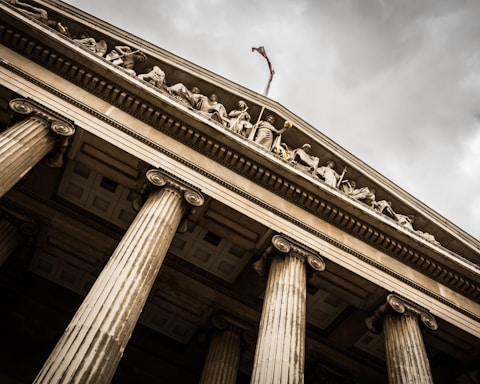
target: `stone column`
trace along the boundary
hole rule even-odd
[[[23,245],[28,245],[32,236],[37,232],[37,225],[33,220],[23,215],[5,207],[0,207],[0,267],[4,263],[17,248],[21,245],[23,239]]]
[[[272,244],[255,267],[256,271],[262,273],[267,260],[271,259],[262,313],[260,323],[251,382],[253,384],[298,384],[304,382],[304,357],[305,341],[307,264],[315,270],[320,271],[324,270],[325,265],[321,257],[306,250],[280,235],[275,235],[272,240]]]
[[[404,298],[394,294],[390,294],[385,302],[365,323],[372,332],[379,333],[383,327],[389,384],[433,384],[432,376],[419,322],[420,321],[431,330],[437,330],[437,323],[433,316],[426,310]]]
[[[5,218],[1,218],[0,221],[0,267],[5,262],[14,251],[20,243],[20,239],[18,235],[15,227],[9,219]]]
[[[16,112],[30,117],[12,126],[0,134],[0,198],[11,189],[22,177],[44,157],[55,149],[57,145],[62,155],[68,143],[68,137],[74,134],[74,127],[69,123],[54,116],[29,100],[21,99],[12,99],[8,105]],[[57,167],[62,165],[61,156],[55,154],[47,165]]]
[[[217,315],[212,318],[212,330],[210,333],[210,343],[200,381],[200,384],[235,384],[237,376],[241,352],[241,335],[243,331],[241,325],[230,317],[222,315]]]
[[[78,310],[37,377],[34,383],[90,383],[101,384],[110,382],[118,365],[162,264],[177,229],[189,205],[195,207],[203,205],[204,199],[201,194],[164,175],[159,170],[149,170],[146,177],[155,187],[148,197]]]

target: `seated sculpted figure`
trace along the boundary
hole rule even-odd
[[[373,209],[379,212],[388,216],[393,219],[397,220],[397,215],[393,210],[391,201],[383,200],[379,200],[381,201],[373,201],[372,206]]]
[[[416,220],[416,216],[409,214],[411,215],[396,214],[396,218],[399,224],[405,228],[412,231],[418,235],[422,238],[436,245],[440,245],[440,243],[436,240],[434,236],[428,233],[417,230],[414,229],[414,224]]]
[[[375,200],[375,190],[367,187],[356,188],[356,182],[348,180],[343,180],[340,185],[341,190],[348,196],[354,199],[362,201],[371,206]]]
[[[154,66],[151,70],[144,74],[142,74],[138,75],[138,78],[147,82],[161,89],[166,90],[166,85],[165,81],[166,77],[164,71],[157,66]]]
[[[305,172],[310,172],[314,174],[318,168],[319,162],[319,158],[310,154],[311,144],[305,143],[301,148],[297,148],[292,151],[289,157],[290,162],[294,165],[294,167],[301,170]]]
[[[326,166],[324,166],[317,168],[315,175],[320,177],[323,178],[326,184],[334,188],[337,188],[338,184],[341,180],[341,175],[337,173],[334,169],[335,163],[331,160],[327,162]]]
[[[277,139],[281,138],[281,134],[287,130],[289,126],[284,126],[282,129],[278,130],[274,127],[275,119],[272,115],[268,115],[265,121],[259,120],[254,126],[253,132],[254,136],[254,142],[271,151],[275,135]]]
[[[16,0],[6,0],[9,4],[16,7],[18,11],[34,19],[39,21],[56,30],[62,34],[66,36],[70,37],[70,35],[67,27],[60,22],[49,18],[48,12],[44,8],[35,7],[29,4]]]
[[[439,245],[440,245],[440,242],[437,241],[434,236],[428,233],[416,230],[415,233],[416,233],[422,238],[434,244]]]
[[[72,39],[75,43],[84,47],[90,51],[98,56],[102,57],[106,52],[107,50],[107,44],[105,40],[100,40],[97,42],[94,38],[89,36],[87,33],[83,33],[77,38]]]
[[[115,49],[114,49],[106,55],[106,59],[112,62],[112,63],[125,69],[129,74],[136,75],[134,67],[137,62],[143,62],[147,59],[146,55],[142,52],[138,50],[134,51],[128,46],[115,46]]]
[[[183,104],[189,107],[192,107],[196,109],[196,105],[202,95],[200,95],[200,91],[198,87],[194,87],[190,90],[182,83],[177,83],[167,88],[167,92],[171,95],[178,101]]]
[[[244,100],[239,100],[237,105],[237,109],[233,110],[228,113],[229,120],[227,123],[227,128],[238,134],[242,135],[244,137],[248,137],[250,133],[253,126],[250,121],[251,117],[247,111],[248,107]]]
[[[396,214],[396,218],[399,224],[404,227],[410,230],[414,231],[414,229],[413,225],[415,221],[416,217],[414,215],[410,215]]]
[[[196,108],[202,113],[205,114],[212,119],[217,122],[224,126],[229,122],[229,119],[225,108],[222,104],[218,102],[218,96],[215,94],[211,94],[209,99],[206,96],[200,97],[196,104]]]

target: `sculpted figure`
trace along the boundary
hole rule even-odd
[[[146,55],[142,52],[138,50],[134,51],[128,46],[115,46],[114,50],[107,54],[106,59],[110,61],[114,64],[119,66],[125,69],[129,73],[136,76],[136,73],[134,69],[136,62],[143,62],[147,59]]]
[[[292,153],[286,143],[280,141],[274,143],[272,147],[272,152],[283,160],[291,163],[291,155]]]
[[[212,119],[217,122],[225,126],[229,120],[225,107],[220,103],[218,101],[218,96],[215,94],[211,94],[210,98],[205,97],[207,96],[200,97],[196,104],[196,108],[201,112],[207,115]]]
[[[415,231],[419,236],[428,241],[434,244],[439,245],[440,245],[440,242],[437,241],[434,236],[428,233],[420,231],[416,230],[418,231]]]
[[[290,161],[290,158],[291,154],[290,150],[286,144],[282,142],[282,133],[289,129],[293,126],[292,122],[291,122],[287,120],[285,121],[284,122],[283,127],[279,132],[278,130],[278,134],[274,140],[272,146],[271,151],[285,161]]]
[[[393,210],[391,205],[392,205],[391,201],[383,200],[379,200],[381,201],[374,201],[372,204],[372,208],[379,212],[388,216],[393,219],[397,220],[397,215]]]
[[[142,74],[138,75],[138,78],[142,80],[146,81],[155,86],[161,89],[166,89],[166,85],[165,81],[166,77],[164,71],[159,68],[158,66],[154,66],[150,71],[144,74]]]
[[[265,121],[261,120],[254,125],[254,142],[264,147],[271,151],[274,139],[274,134],[279,140],[279,147],[281,140],[281,134],[289,128],[285,126],[282,129],[278,130],[274,127],[275,119],[272,115],[268,115]]]
[[[45,24],[63,34],[67,36],[70,36],[69,32],[67,27],[61,24],[61,22],[50,19],[47,11],[41,8],[35,7],[29,4],[16,0],[6,0],[10,5],[15,6],[18,10],[24,14]]]
[[[316,171],[316,175],[317,175],[324,179],[325,183],[330,186],[336,188],[341,181],[342,176],[335,171],[334,169],[335,163],[331,160],[327,162],[326,166],[319,167]]]
[[[197,87],[193,87],[191,91],[182,83],[177,83],[169,87],[167,87],[167,91],[178,101],[187,106],[196,108],[196,105],[199,100],[200,92]]]
[[[305,143],[301,148],[297,148],[292,151],[289,157],[290,162],[294,165],[294,167],[301,170],[305,172],[310,172],[314,174],[318,168],[319,162],[319,158],[310,154],[311,144]]]
[[[414,215],[410,215],[396,214],[396,218],[399,224],[404,227],[410,230],[414,231],[414,229],[413,225],[416,219]]]
[[[93,38],[88,35],[89,34],[83,33],[79,38],[73,39],[75,43],[84,47],[93,53],[101,57],[106,53],[107,49],[107,43],[103,40],[99,40],[98,42]]]
[[[242,135],[244,137],[248,137],[250,133],[253,126],[250,121],[251,117],[247,111],[248,107],[244,100],[239,100],[237,105],[237,109],[230,111],[228,115],[229,119],[227,124],[227,128],[238,134]]]
[[[368,187],[356,188],[356,181],[343,180],[340,185],[342,191],[348,196],[354,199],[362,201],[371,206],[375,200],[375,189],[369,189]]]

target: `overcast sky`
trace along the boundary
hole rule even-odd
[[[71,4],[156,45],[252,90],[263,93],[269,76],[267,62],[257,53],[250,52],[252,46],[264,46],[275,70],[275,74],[268,96],[277,101],[414,196],[478,239],[480,232],[480,0],[166,0],[67,0]]]

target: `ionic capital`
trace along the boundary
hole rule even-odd
[[[211,330],[223,332],[228,330],[233,331],[239,335],[241,340],[242,344],[246,346],[250,346],[255,344],[257,339],[256,334],[253,330],[252,327],[236,317],[230,314],[224,313],[218,313],[213,315],[210,321],[211,326]]]
[[[382,329],[383,320],[388,314],[397,313],[401,315],[414,317],[418,319],[428,328],[435,331],[438,327],[437,323],[435,319],[428,310],[407,299],[395,294],[391,294],[386,297],[386,302],[379,307],[374,313],[374,314],[366,319],[366,324],[369,330],[375,333],[380,333]]]
[[[0,205],[0,219],[5,219],[10,221],[15,227],[21,235],[26,236],[30,236],[35,235],[38,231],[38,226],[35,220],[17,211],[3,205]]]
[[[61,137],[70,137],[75,133],[75,129],[72,123],[69,122],[65,119],[56,116],[45,108],[31,100],[20,98],[10,100],[9,105],[14,112],[24,115],[30,115],[44,121],[54,134]]]
[[[17,113],[24,115],[30,115],[44,123],[48,127],[50,128],[50,132],[54,135],[56,141],[56,145],[52,153],[43,161],[47,166],[55,168],[62,167],[64,163],[63,156],[67,149],[69,144],[69,138],[75,133],[75,129],[73,125],[65,119],[55,115],[50,111],[34,102],[34,101],[21,98],[11,99],[9,103],[12,110]]]
[[[272,257],[283,257],[287,255],[292,257],[296,257],[306,263],[310,270],[314,272],[322,272],[325,268],[325,263],[321,256],[301,245],[283,235],[274,235],[271,241],[271,246],[268,247],[259,260],[254,263],[254,268],[260,276],[267,276],[268,264]]]
[[[134,209],[139,210],[150,192],[157,188],[168,188],[175,191],[180,196],[183,198],[183,202],[190,208],[201,207],[205,202],[204,195],[192,187],[176,179],[157,169],[150,169],[146,174],[147,181],[142,188],[139,198],[133,202]]]

